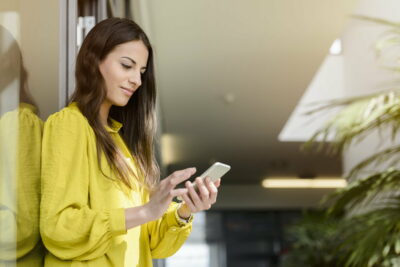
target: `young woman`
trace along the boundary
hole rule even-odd
[[[177,171],[159,182],[159,171],[154,157],[153,144],[155,128],[155,111],[156,93],[154,76],[153,52],[147,36],[138,25],[127,19],[112,18],[102,21],[93,28],[82,45],[76,61],[76,89],[69,106],[49,117],[44,126],[42,153],[42,190],[40,228],[43,241],[48,251],[44,261],[46,266],[152,266],[152,258],[162,258],[170,256],[180,248],[191,231],[192,213],[208,209],[216,200],[218,183],[204,182],[199,178],[195,179],[199,189],[198,194],[188,180],[183,188],[177,189],[176,185],[186,180],[196,172],[194,168]],[[181,205],[171,201],[175,196],[181,196],[185,202]]]

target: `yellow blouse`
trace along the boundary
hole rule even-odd
[[[40,230],[43,242],[48,250],[45,260],[45,266],[118,266],[141,267],[152,266],[152,258],[164,258],[172,255],[180,248],[191,232],[192,223],[182,224],[177,217],[177,203],[172,203],[166,213],[159,219],[126,231],[124,209],[145,204],[149,199],[149,194],[136,183],[135,190],[127,191],[125,186],[121,182],[117,182],[103,155],[101,159],[101,166],[103,171],[110,179],[103,175],[98,165],[95,135],[87,120],[74,102],[67,107],[49,117],[44,126],[42,150],[42,190],[40,222]],[[114,120],[112,126],[108,130],[118,146],[135,167],[134,159],[118,132],[122,125]]]
[[[19,108],[13,111],[5,113],[0,119],[0,227],[0,267],[5,266],[17,266],[38,267],[43,266],[43,247],[40,240],[39,229],[40,176],[40,160],[42,133],[43,123],[36,114],[37,110],[34,106],[24,103],[20,103]]]

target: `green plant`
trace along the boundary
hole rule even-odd
[[[400,198],[395,191],[400,185],[400,170],[395,166],[400,160],[400,145],[395,145],[387,149],[382,150],[359,163],[352,169],[346,178],[351,182],[348,187],[338,190],[328,198],[333,202],[327,212],[327,216],[336,216],[343,213],[347,214],[337,226],[337,232],[341,237],[341,242],[332,253],[338,252],[338,262],[343,262],[343,266],[363,267],[368,266],[400,266]],[[349,145],[363,140],[367,135],[376,130],[380,132],[389,130],[392,141],[397,136],[400,126],[400,92],[399,88],[388,90],[369,95],[330,102],[311,111],[311,113],[334,107],[343,106],[342,110],[335,116],[305,144],[306,149],[317,145],[318,150],[326,148],[329,153],[340,153],[347,149]],[[400,24],[381,19],[362,16],[356,16],[360,19],[386,26],[387,30],[376,44],[376,54],[382,59],[386,50],[400,47]],[[366,171],[367,167],[370,169],[383,163],[389,167],[384,170]],[[383,67],[399,72],[400,67],[392,64]],[[332,142],[326,142],[316,143],[317,140],[327,141],[328,137],[333,138]]]
[[[340,267],[338,254],[336,250],[340,246],[341,242],[340,236],[338,233],[339,225],[341,221],[333,216],[327,217],[323,211],[307,211],[301,220],[287,230],[288,241],[292,244],[291,250],[289,252],[284,258],[282,262],[282,267]]]

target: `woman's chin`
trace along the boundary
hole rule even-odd
[[[116,101],[114,101],[113,105],[115,106],[122,107],[126,106],[128,104],[129,100],[129,98],[125,99],[121,100],[123,99]]]

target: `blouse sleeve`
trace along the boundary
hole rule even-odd
[[[87,151],[89,136],[89,126],[85,118],[77,112],[67,112],[63,110],[51,116],[45,124],[43,136],[42,155],[42,191],[40,225],[41,236],[46,247],[52,254],[61,259],[68,260],[89,260],[104,255],[110,248],[112,237],[126,233],[124,208],[112,209],[94,210],[89,207],[89,167]]]
[[[17,147],[18,147],[17,140],[18,127],[17,112],[8,112],[1,116],[0,117],[0,234],[0,262],[3,260],[16,260],[16,241],[17,225],[16,220],[17,216],[16,195]]]
[[[170,256],[174,254],[184,243],[190,234],[192,229],[192,219],[187,223],[182,223],[178,221],[177,216],[177,211],[178,203],[173,202],[170,206],[167,211],[160,219],[147,223],[149,233],[150,243],[150,247],[153,258],[165,258]]]
[[[41,147],[43,123],[36,114],[27,108],[21,107],[18,113],[19,118],[18,135],[18,148],[17,153],[18,157],[17,180],[17,254],[17,258],[20,258],[31,252],[38,244],[40,240],[39,229],[39,214],[40,192],[40,177]]]

